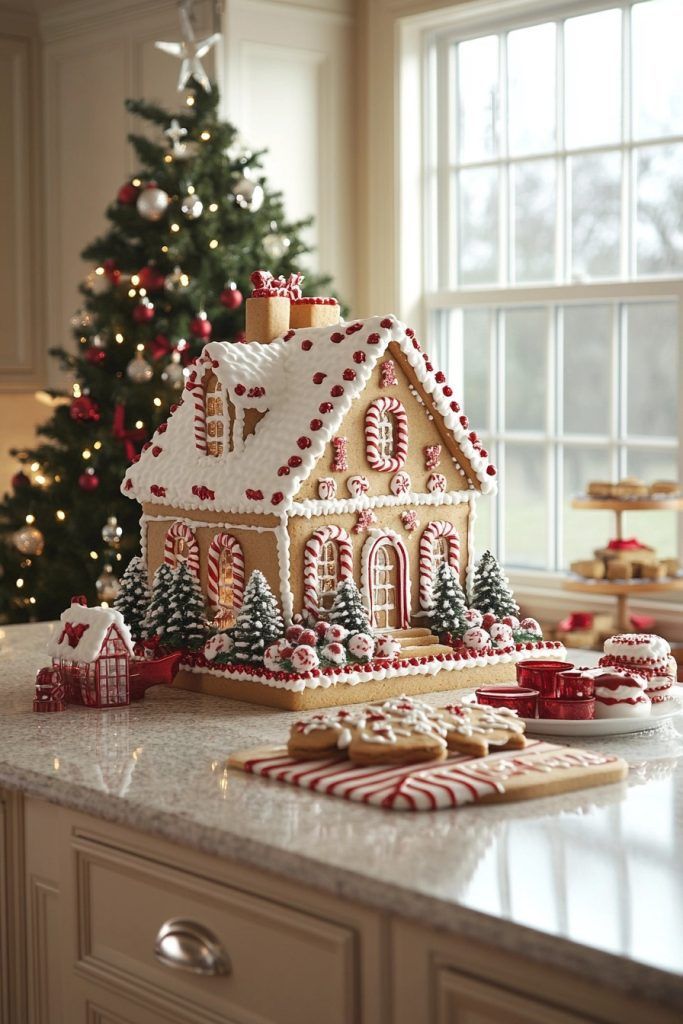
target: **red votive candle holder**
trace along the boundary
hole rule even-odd
[[[475,691],[477,703],[486,706],[510,708],[517,711],[519,716],[523,718],[536,718],[537,711],[538,692],[533,689],[515,686],[491,686],[479,688]]]
[[[538,717],[542,719],[571,720],[589,720],[595,718],[595,697],[584,699],[568,699],[539,696],[538,705]]]
[[[561,672],[557,676],[557,697],[566,700],[579,700],[592,698],[595,694],[595,686],[594,677],[585,673],[580,669],[573,669]]]
[[[519,686],[537,690],[543,697],[557,697],[557,677],[559,673],[574,668],[573,664],[561,661],[547,660],[524,660],[517,663],[516,668],[517,681]]]

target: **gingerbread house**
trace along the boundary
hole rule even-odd
[[[163,560],[172,566],[184,559],[201,581],[211,613],[222,628],[233,623],[250,572],[261,569],[279,600],[284,620],[325,618],[339,581],[352,576],[360,587],[373,627],[402,635],[406,650],[420,644],[426,654],[447,653],[428,632],[433,576],[443,560],[458,570],[466,590],[474,570],[474,529],[477,501],[496,490],[496,471],[448,383],[410,330],[391,314],[344,322],[334,299],[301,299],[266,284],[247,300],[246,344],[210,342],[190,370],[180,402],[126,474],[122,490],[142,504],[142,543],[150,575]],[[205,673],[203,688],[255,700],[248,686],[235,687]],[[185,671],[176,682],[199,686]],[[270,693],[266,703],[281,703]]]
[[[127,705],[130,701],[129,665],[134,653],[130,633],[120,613],[114,609],[101,607],[89,608],[85,606],[85,598],[73,598],[71,605],[62,613],[60,622],[48,645],[48,653],[52,658],[52,668],[59,671],[68,702],[101,708]]]

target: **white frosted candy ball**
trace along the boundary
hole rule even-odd
[[[292,643],[297,643],[301,635],[304,631],[303,625],[299,624],[292,624],[287,629],[285,634],[286,640]]]
[[[537,620],[528,617],[521,620],[519,627],[526,632],[533,633],[542,636],[542,631],[540,625]]]
[[[337,642],[342,642],[348,636],[349,632],[342,624],[331,624],[328,628],[325,635],[328,641]]]
[[[362,660],[368,660],[372,658],[375,650],[375,641],[371,635],[364,633],[356,633],[349,637],[348,642],[348,648],[350,653],[356,658]]]
[[[282,661],[281,652],[279,645],[282,641],[278,641],[265,649],[263,657],[263,662],[265,667],[270,670],[275,671],[279,669]]]
[[[466,647],[476,650],[483,650],[490,644],[490,638],[487,632],[480,627],[474,627],[467,630],[463,636],[463,641]]]
[[[505,615],[501,620],[502,623],[511,627],[513,631],[519,629],[520,625],[519,619],[513,615]]]
[[[464,614],[465,620],[470,628],[478,628],[482,626],[483,616],[481,612],[477,609],[472,608],[466,610]]]
[[[400,651],[400,644],[397,639],[388,635],[381,634],[375,638],[375,649],[374,654],[376,658],[391,659],[397,657]]]
[[[301,672],[311,671],[317,668],[319,664],[319,658],[316,651],[313,647],[306,645],[299,645],[293,651],[291,657],[291,663],[295,670]]]
[[[511,627],[503,623],[494,623],[490,628],[489,632],[492,640],[496,642],[500,646],[507,646],[513,642],[513,631]]]
[[[323,620],[319,620],[314,623],[313,630],[320,641],[326,636],[327,631],[329,627],[329,623]]]
[[[338,642],[333,642],[328,644],[322,649],[322,653],[326,660],[336,665],[342,665],[347,661],[346,652],[342,644]]]
[[[207,661],[213,661],[218,654],[229,653],[234,646],[234,642],[231,636],[225,633],[218,633],[208,639],[204,646],[203,653]]]

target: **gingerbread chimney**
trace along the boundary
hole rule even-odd
[[[290,328],[319,327],[332,326],[340,321],[340,308],[336,299],[329,297],[304,297],[301,293],[302,274],[291,274],[287,281],[283,277],[275,278],[270,272],[260,270],[252,273],[251,280],[253,287],[252,296],[246,300],[246,340],[268,343],[287,332]]]

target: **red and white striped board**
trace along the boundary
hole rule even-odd
[[[628,773],[627,763],[614,756],[530,740],[524,751],[514,750],[499,752],[480,759],[458,754],[441,761],[405,766],[355,766],[348,760],[332,760],[302,761],[291,758],[284,747],[250,750],[233,754],[228,761],[229,767],[262,777],[328,795],[391,810],[425,811],[459,807],[469,804],[534,798],[621,781]]]

